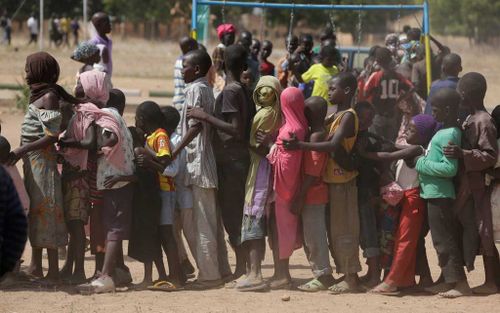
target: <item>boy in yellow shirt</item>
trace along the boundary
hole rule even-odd
[[[300,83],[308,83],[312,81],[314,82],[314,88],[313,86],[312,96],[319,96],[325,99],[330,105],[328,93],[329,87],[328,83],[333,77],[339,73],[339,69],[335,66],[336,60],[336,56],[337,52],[335,47],[331,45],[327,45],[322,48],[319,55],[320,57],[321,63],[315,64],[310,67],[306,72],[302,73],[294,73]]]

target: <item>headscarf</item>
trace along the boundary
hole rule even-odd
[[[427,145],[430,141],[436,132],[440,129],[442,125],[435,120],[433,116],[425,114],[418,114],[413,117],[412,120],[416,126],[417,132],[421,140]]]
[[[280,97],[282,89],[278,79],[272,76],[262,76],[257,84],[253,94],[254,103],[261,107],[254,117],[253,120],[251,129],[249,142],[251,147],[258,147],[259,145],[256,141],[256,134],[258,130],[268,133],[272,133],[280,127]],[[246,184],[246,191],[245,202],[249,207],[253,205],[255,185],[258,171],[261,162],[264,158],[258,154],[250,150],[251,161]],[[247,212],[257,216],[262,212]]]
[[[298,88],[290,87],[283,91],[280,98],[281,104],[281,110],[284,122],[279,131],[275,149],[268,158],[274,169],[274,187],[276,193],[283,199],[287,201],[292,200],[301,182],[301,177],[302,159],[303,155],[302,151],[298,150],[293,151],[285,150],[282,145],[284,139],[290,138],[290,133],[294,133],[299,141],[304,141],[308,130],[308,124],[304,112],[304,97],[302,92]]]
[[[103,104],[106,104],[109,98],[109,86],[106,80],[106,73],[100,71],[92,70],[80,74],[80,81],[84,90],[87,99],[99,102]]]
[[[26,80],[30,89],[30,103],[34,102],[50,92],[54,93],[66,101],[74,104],[82,102],[66,92],[63,87],[57,84],[58,78],[59,80],[60,68],[58,62],[49,54],[45,52],[38,52],[27,56],[25,69],[26,73]]]
[[[90,42],[83,42],[78,45],[78,46],[74,51],[71,57],[72,59],[76,61],[83,62],[93,56],[97,53],[99,53],[99,48],[94,44]]]
[[[228,33],[235,33],[236,31],[236,30],[233,24],[222,24],[217,27],[217,35],[220,41],[224,35]]]
[[[108,161],[116,167],[122,169],[124,164],[124,158],[123,153],[119,153],[119,150],[123,141],[123,134],[121,134],[120,127],[113,114],[102,110],[92,103],[82,103],[77,106],[76,111],[70,123],[66,132],[66,137],[79,141],[84,140],[87,130],[92,124],[94,122],[102,128],[109,129],[118,137],[118,141],[116,145],[110,148],[103,148],[103,151]],[[65,148],[62,152],[64,157],[72,166],[77,167],[81,170],[87,170],[88,150],[72,148]]]

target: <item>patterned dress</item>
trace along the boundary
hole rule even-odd
[[[64,217],[61,178],[57,168],[57,154],[55,146],[51,145],[46,148],[29,152],[24,156],[24,173],[26,189],[31,201],[29,213],[29,238],[32,247],[53,249],[67,245],[67,231]],[[60,112],[56,110],[44,110],[30,104],[21,129],[21,141],[22,145],[30,143],[42,138],[46,135],[56,138],[59,134],[62,117]]]

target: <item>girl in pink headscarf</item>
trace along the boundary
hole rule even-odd
[[[291,277],[289,271],[289,258],[295,249],[301,247],[301,240],[299,230],[299,218],[291,212],[292,204],[301,182],[303,152],[299,150],[293,151],[285,150],[283,146],[283,140],[289,139],[292,133],[300,140],[304,140],[307,134],[308,128],[308,124],[304,112],[304,98],[302,92],[297,88],[291,87],[284,90],[280,96],[282,114],[284,122],[279,131],[276,142],[268,156],[269,161],[273,168],[274,176],[275,205],[274,214],[271,214],[271,225],[272,233],[271,235],[275,268],[275,280],[270,284],[271,289],[276,289],[289,288],[291,285]]]
[[[84,262],[85,244],[85,232],[84,225],[87,224],[91,204],[90,199],[91,188],[89,179],[92,166],[92,160],[96,159],[97,151],[97,137],[96,125],[111,129],[118,129],[118,125],[112,115],[99,109],[105,105],[109,97],[109,84],[104,73],[97,71],[88,71],[81,74],[75,90],[76,96],[86,101],[76,105],[73,116],[68,125],[67,130],[60,140],[61,153],[64,158],[62,179],[65,220],[69,230],[70,238],[66,263],[61,272],[61,277],[71,283],[77,284],[85,282]],[[75,266],[73,272],[73,263]]]

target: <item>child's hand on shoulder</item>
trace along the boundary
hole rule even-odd
[[[187,117],[193,119],[195,119],[203,121],[208,119],[209,115],[203,109],[199,108],[188,108],[187,113]]]
[[[463,157],[463,151],[460,147],[456,145],[452,142],[451,141],[447,143],[449,144],[443,148],[443,153],[446,157],[451,158],[458,159]]]
[[[288,140],[284,139],[281,141],[283,141],[283,145],[286,150],[296,150],[300,149],[300,142],[296,136],[295,133],[289,133],[289,137],[290,136]]]
[[[108,176],[107,178],[106,176],[104,183],[104,187],[110,189],[108,188],[113,188],[115,184],[121,181],[121,177],[119,176]]]

